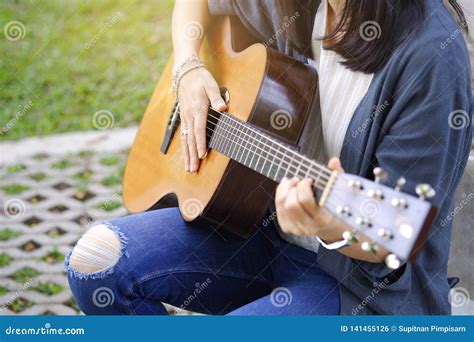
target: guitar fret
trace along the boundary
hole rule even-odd
[[[269,137],[224,112],[217,120],[210,143],[210,147],[217,150],[232,159],[265,176],[278,182],[284,177],[310,178],[314,179],[315,183],[321,185],[321,178],[323,175],[323,169],[316,164],[296,152],[296,151],[286,148],[281,144],[276,142]]]
[[[230,126],[231,136],[237,136],[237,140],[240,135],[238,131],[235,126],[235,121],[231,121],[233,122],[230,122]],[[239,144],[235,142],[231,148],[230,154],[233,159],[235,159],[235,154],[237,150],[238,153],[239,148]]]

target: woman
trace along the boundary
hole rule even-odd
[[[441,0],[377,0],[271,1],[177,0],[173,15],[174,82],[181,109],[184,170],[195,173],[206,154],[204,127],[207,103],[218,110],[225,110],[216,82],[197,56],[203,35],[186,36],[189,25],[205,30],[213,14],[237,15],[252,34],[263,43],[317,67],[320,75],[321,118],[310,117],[301,141],[302,151],[321,161],[331,158],[329,167],[371,178],[373,167],[380,166],[388,172],[387,184],[394,185],[399,176],[404,176],[408,181],[404,190],[413,193],[416,183],[430,183],[437,192],[432,201],[439,207],[439,213],[416,262],[409,262],[393,272],[380,262],[384,255],[371,256],[361,251],[357,244],[348,246],[340,236],[347,227],[325,210],[317,206],[311,193],[309,180],[285,179],[278,186],[275,199],[276,217],[272,212],[248,240],[241,240],[208,226],[184,223],[176,208],[159,210],[97,224],[88,231],[65,260],[70,285],[79,306],[87,314],[167,314],[162,302],[186,309],[211,314],[253,314],[257,315],[302,314],[450,314],[448,294],[455,281],[446,279],[451,225],[441,225],[441,220],[452,210],[455,190],[465,166],[471,142],[470,121],[471,92],[469,58],[459,27]],[[462,13],[454,0],[450,3],[462,20]]]

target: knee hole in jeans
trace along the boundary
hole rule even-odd
[[[78,272],[89,274],[104,271],[114,266],[120,257],[121,253],[121,243],[116,233],[104,224],[99,224],[89,229],[77,243],[72,252],[69,261],[71,268]]]

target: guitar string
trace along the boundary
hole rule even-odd
[[[339,200],[337,203],[342,203],[344,202],[342,197],[333,191],[331,196],[326,199],[327,203],[331,202],[331,198],[335,200]],[[327,183],[325,183],[313,178],[313,180],[316,182],[312,184],[319,190],[323,191],[326,187]],[[346,191],[351,188],[347,185],[343,185],[337,182],[335,182],[332,187],[332,189],[337,189],[342,191]],[[229,141],[233,141],[229,138],[222,134],[218,131],[213,130],[214,134],[218,134],[218,138],[220,138]],[[369,198],[368,194],[364,192],[359,192],[359,195]],[[344,180],[346,174],[343,173],[336,175]],[[244,146],[239,144],[239,146],[249,151],[253,151]],[[231,132],[224,130],[226,132],[230,134],[236,136]],[[307,176],[302,176],[301,179],[307,178]],[[336,201],[332,203],[336,206]],[[213,122],[209,122],[215,125],[217,125]],[[300,176],[299,173],[294,176]],[[210,138],[212,136],[207,136]]]
[[[299,154],[295,151],[280,143],[271,139],[271,137],[266,136],[264,133],[257,130],[252,127],[245,125],[245,123],[234,117],[229,113],[223,113],[216,111],[216,112],[220,113],[223,117],[228,118],[242,127],[266,139],[272,143],[278,145],[278,147],[281,147],[293,154],[293,155],[302,159],[301,162],[304,160],[322,171],[327,173],[330,175],[332,172],[324,166],[320,165],[314,161],[303,155]],[[211,114],[208,115],[226,124],[232,128],[236,128],[217,117],[216,117]],[[263,145],[269,147],[274,150],[278,153],[282,152],[270,145],[262,142]],[[248,136],[249,136],[255,140],[255,138],[250,136],[247,132],[241,131]],[[292,160],[296,160],[294,156]],[[302,164],[303,167],[307,165]],[[291,159],[293,157],[288,157]]]
[[[310,177],[313,179],[314,183],[313,185],[318,189],[320,190],[324,190],[327,184],[323,182],[316,178]],[[232,141],[230,138],[217,131],[214,131],[214,136],[218,135],[217,136],[217,137],[225,140],[226,141]],[[248,151],[252,152],[253,151],[249,149],[242,145],[237,145]],[[301,176],[301,174],[295,174],[294,177]],[[303,176],[300,178],[305,179],[303,178],[308,178],[307,176]],[[212,136],[208,135],[209,139],[210,138]],[[265,174],[262,171],[261,174]],[[285,174],[285,175],[289,172],[286,172]],[[222,154],[227,155],[225,154],[221,152]],[[241,164],[246,165],[244,164],[240,162]],[[283,167],[282,170],[284,170]]]
[[[321,165],[305,156],[296,152],[288,147],[276,141],[274,141],[261,132],[257,130],[252,127],[247,126],[242,122],[235,118],[229,113],[224,113],[216,111],[216,112],[221,114],[221,116],[228,118],[242,127],[254,133],[259,136],[264,138],[276,145],[291,153],[294,156],[286,156],[290,159],[300,163],[300,166],[303,166],[308,169],[315,166],[316,171],[325,172],[329,177],[333,172],[326,167]],[[218,121],[223,123],[233,129],[238,128],[232,126],[228,123],[208,112],[208,117],[210,116]],[[285,155],[281,151],[266,143],[262,142],[261,144],[265,147],[268,147],[272,150],[279,154]],[[240,131],[255,141],[257,140],[253,137],[244,131]],[[301,162],[307,161],[311,166],[309,167]],[[179,113],[180,110],[179,103],[176,109]],[[298,156],[301,160],[299,161],[294,158]],[[254,146],[262,150],[258,145],[252,145]],[[209,122],[213,122],[208,120],[207,120]],[[264,152],[268,151],[263,150]]]
[[[226,113],[222,113],[218,112],[225,117],[229,118],[243,127],[246,128],[255,133],[266,138],[264,135],[252,128],[247,127],[240,122],[236,120],[230,115],[226,115]],[[329,169],[321,166],[303,155],[300,155],[300,158],[304,159],[310,162],[312,164],[309,168],[302,164],[300,165],[306,167],[307,169],[311,169],[311,166],[315,166],[324,171],[328,173]],[[322,178],[326,181],[328,180],[326,175],[322,174],[318,174],[303,172],[304,175],[309,174],[316,178]],[[227,123],[219,118],[211,114],[208,115],[213,118],[231,128],[236,128]],[[273,142],[288,151],[296,155],[294,151],[283,145],[277,142]],[[250,143],[245,142],[246,145],[252,146],[264,151],[268,154],[268,151],[264,150],[257,145]],[[286,158],[286,155],[282,153],[282,151],[276,149],[270,146],[271,149],[282,155]],[[298,168],[292,166],[293,164],[282,159],[282,162],[288,165],[292,168],[296,168],[298,171]],[[333,188],[339,188],[340,190],[344,190],[339,186],[338,182],[333,183]],[[224,129],[225,132],[229,133],[234,136],[241,139],[242,138],[235,134]],[[247,136],[254,140],[256,140],[255,138],[245,132],[242,132]],[[238,144],[239,146],[252,152],[252,151],[245,146]],[[337,179],[338,177],[345,178],[343,173],[337,175]],[[214,124],[217,128],[217,123],[207,120],[208,122]],[[361,195],[368,196],[365,192],[360,192]],[[288,159],[297,161],[295,159],[288,156]],[[323,187],[327,184],[320,182]],[[230,139],[224,137],[225,139],[230,140]],[[264,159],[268,160],[267,158],[263,157]],[[319,170],[313,170],[317,172]],[[299,173],[295,175],[301,175]],[[266,143],[261,143],[264,145]],[[265,146],[269,146],[268,144]]]
[[[300,155],[285,146],[275,142],[273,142],[289,151],[302,159],[299,161],[292,157],[285,154],[280,150],[275,148],[270,145],[263,143],[265,142],[260,143],[253,137],[245,132],[241,132],[245,135],[251,139],[257,141],[258,145],[255,145],[254,143],[245,141],[245,144],[258,149],[264,152],[268,155],[272,150],[278,154],[283,156],[282,162],[283,162],[293,168],[297,169],[306,169],[306,171],[302,170],[304,174],[311,174],[316,177],[322,178],[328,180],[332,172],[326,168],[311,160],[303,155]],[[238,128],[233,126],[219,118],[209,114],[213,118],[224,124],[232,129]],[[268,151],[259,146],[260,144],[266,147],[266,146],[270,148],[270,151]],[[242,139],[241,137],[237,135],[230,131],[225,130],[236,137]],[[302,162],[306,160],[310,162],[309,167]],[[260,154],[259,157],[264,159],[268,161],[269,159]],[[299,164],[299,166],[293,166],[292,160]],[[208,120],[208,122],[214,124],[217,128],[217,124],[213,122]],[[283,158],[287,158],[291,161],[289,163]],[[261,134],[261,133],[254,130],[251,131],[253,132]],[[312,173],[310,172],[314,170],[317,174]],[[233,119],[229,116],[224,116],[231,119]],[[265,136],[261,135],[267,139],[271,140]],[[246,126],[245,126],[240,123],[243,127],[247,127]],[[234,122],[240,122],[234,120]],[[238,146],[243,146],[239,144]]]
[[[294,176],[299,176],[303,179],[310,176],[321,185],[325,187],[326,183],[328,180],[325,175],[321,174],[315,174],[311,172],[311,168],[308,168],[308,171],[299,171],[297,166],[293,166],[293,164],[280,159],[279,167],[285,172],[285,166],[281,165],[284,163],[287,164],[285,176],[289,173],[293,173],[292,168],[298,172],[294,172]],[[224,142],[233,142],[234,146],[238,146],[249,152],[255,152],[246,146],[237,143],[229,138],[225,136],[216,130],[212,130],[213,133],[218,135],[216,139],[221,138],[221,142],[224,138]],[[259,158],[264,158],[264,167],[266,162],[271,162],[274,166],[279,165],[265,157],[260,155]],[[233,133],[228,131],[221,127],[225,132],[235,137],[239,137]],[[274,175],[277,176],[281,172],[279,171]],[[264,174],[262,166],[261,173]],[[257,169],[258,160],[255,166]],[[215,123],[211,122],[209,123],[216,125]],[[210,138],[213,136],[206,135]],[[270,172],[272,167],[271,166],[269,170]],[[268,151],[262,150],[266,153]],[[256,146],[255,144],[250,146]],[[252,164],[250,163],[250,169]],[[229,154],[232,155],[231,151]],[[241,163],[245,165],[244,163],[240,162]],[[222,148],[225,149],[226,147]]]
[[[303,179],[309,177],[307,176],[311,176],[315,182],[315,184],[320,185],[319,190],[324,190],[327,184],[327,179],[319,174],[313,174],[306,172],[295,172],[293,176],[299,176]],[[211,131],[218,135],[216,139],[224,139],[224,141],[232,141],[231,139],[222,134],[216,130]],[[240,144],[236,144],[239,146],[248,151],[252,152],[254,151]],[[290,163],[286,163],[292,168],[298,171],[298,168],[294,166]],[[231,135],[236,136],[232,132],[226,131],[224,128],[223,130]],[[264,157],[260,157],[267,161],[269,160]],[[287,170],[291,173],[293,173],[292,169]],[[209,122],[215,125],[217,125],[213,122]],[[213,138],[212,137],[208,135],[209,138]],[[260,173],[264,174],[263,171]],[[278,172],[276,175],[280,174]],[[284,174],[286,175],[288,173],[288,172]]]
[[[333,212],[333,215],[346,222],[347,225],[359,233],[361,233],[367,237],[372,240],[369,236],[365,235],[364,229],[357,228],[352,224],[348,222],[345,218],[337,214],[337,212],[333,211],[337,206],[341,204],[343,198],[336,192],[332,192],[332,195],[328,197],[324,205],[328,209]],[[228,141],[232,141],[231,138],[216,130],[212,130],[218,137]],[[313,184],[316,188],[320,190],[324,190],[326,186],[317,185]],[[382,240],[376,243],[380,246],[385,246]],[[224,130],[225,132],[229,133],[234,136],[237,136],[231,132]],[[337,183],[333,184],[333,188],[337,188]],[[251,151],[244,146],[239,144],[243,148]],[[217,124],[213,122],[209,122],[211,123],[217,127]],[[212,137],[208,136],[210,138]]]

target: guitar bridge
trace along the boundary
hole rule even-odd
[[[180,123],[179,108],[178,102],[176,101],[170,114],[166,128],[165,133],[162,144],[160,149],[161,153],[166,154],[167,152],[172,139]]]

